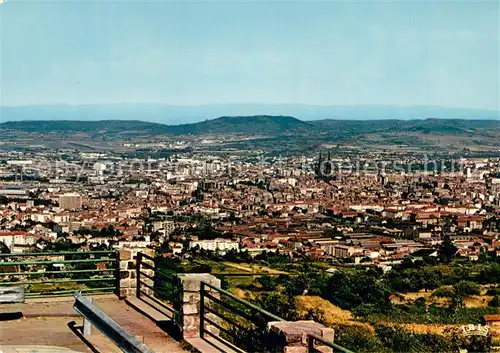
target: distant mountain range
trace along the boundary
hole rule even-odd
[[[171,135],[234,134],[260,135],[267,136],[290,135],[352,135],[372,133],[385,134],[400,133],[470,135],[487,134],[492,133],[500,140],[499,135],[495,135],[495,132],[500,132],[500,121],[496,120],[425,119],[425,120],[336,120],[331,119],[311,121],[306,122],[290,116],[279,116],[259,115],[257,116],[246,116],[222,117],[195,123],[175,125],[170,125],[134,120],[104,120],[96,121],[88,120],[82,121],[60,120],[32,121],[18,121],[6,122],[0,125],[1,130],[19,131],[31,133],[80,133],[118,135],[124,134],[141,136],[166,134]]]
[[[192,106],[181,106],[154,104],[110,104],[106,105],[49,105],[10,107],[1,107],[0,122],[13,121],[38,120],[136,120],[160,123],[171,125],[178,124],[194,123],[221,116],[238,116],[273,115],[292,116],[305,121],[329,119],[346,120],[364,120],[395,119],[404,120],[432,118],[437,119],[476,119],[483,120],[500,119],[499,112],[486,110],[451,108],[432,106],[414,106],[406,107],[375,105],[357,106],[330,106],[295,104],[215,104]]]

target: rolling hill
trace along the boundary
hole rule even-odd
[[[190,124],[176,125],[168,127],[168,132],[175,134],[213,134],[240,133],[256,135],[272,135],[302,133],[306,132],[312,128],[311,124],[302,121],[290,116],[273,116],[263,115],[261,116],[251,116],[247,117],[241,116],[231,117],[227,116],[201,122]]]
[[[310,124],[288,116],[263,116],[235,117],[222,117],[197,123],[176,125],[168,125],[132,120],[73,121],[66,120],[34,121],[17,121],[0,124],[0,129],[26,132],[31,133],[80,133],[121,134],[154,135],[164,134],[173,135],[229,134],[242,133],[254,135],[268,135],[291,134],[299,132],[306,132],[312,128]]]
[[[31,133],[98,133],[96,132],[115,134],[126,132],[131,132],[135,131],[143,133],[152,133],[165,128],[166,125],[134,120],[112,120],[90,121],[55,120],[37,120],[31,121],[11,121],[0,124],[0,129],[26,132]]]
[[[169,125],[132,120],[70,121],[19,121],[0,124],[0,139],[7,141],[15,141],[22,134],[41,136],[49,134],[72,139],[78,133],[78,138],[83,140],[110,139],[124,137],[135,137],[205,135],[215,136],[234,135],[253,137],[250,141],[242,139],[227,143],[225,147],[245,150],[258,148],[273,149],[280,148],[286,150],[309,148],[320,145],[341,144],[363,146],[377,146],[392,145],[430,147],[446,147],[452,149],[470,147],[487,150],[500,148],[500,121],[494,120],[429,119],[421,120],[336,120],[330,119],[305,122],[290,116],[256,115],[258,116],[226,116],[191,124]]]

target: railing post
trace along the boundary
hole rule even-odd
[[[91,336],[92,326],[91,322],[85,317],[84,316],[83,323],[83,330],[82,328],[83,335],[84,337],[88,337]],[[91,297],[87,297],[88,302],[91,304],[93,303],[93,298]]]
[[[314,338],[312,336],[308,335],[307,338],[307,342],[308,352],[310,353],[314,352]]]
[[[115,264],[114,262],[115,268],[115,293],[117,297],[121,298],[120,283],[121,278],[120,263],[120,253],[121,252],[117,251],[115,253]]]
[[[204,298],[205,300],[205,284],[204,282],[200,282],[200,338],[204,338],[204,329],[205,331],[204,323],[205,307],[205,303]]]
[[[141,268],[142,258],[142,254],[140,251],[138,254],[137,252],[136,267],[136,297],[139,298],[140,298],[141,292],[140,294],[141,290],[140,286],[141,284]]]
[[[220,288],[220,280],[214,276],[208,273],[193,273],[191,274],[179,274],[180,288],[181,288],[177,302],[179,303],[177,310],[179,310],[179,316],[178,325],[183,338],[198,338],[202,335],[200,331],[202,322],[201,316],[207,311],[204,307],[205,303],[202,304],[202,300],[208,292],[216,291],[207,288],[203,283],[206,283],[217,288]],[[203,328],[206,334],[211,328]],[[203,287],[203,298],[202,295],[202,285]]]

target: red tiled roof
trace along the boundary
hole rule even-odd
[[[489,315],[485,315],[483,316],[484,320],[488,322],[493,321],[500,321],[500,315],[490,314]]]

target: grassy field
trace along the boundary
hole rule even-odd
[[[374,333],[374,327],[368,323],[362,322],[355,319],[350,311],[341,309],[328,301],[316,296],[297,296],[296,301],[297,307],[300,314],[304,315],[310,310],[319,310],[322,314],[322,318],[325,324],[332,326],[338,325],[363,327]],[[441,324],[425,324],[403,323],[399,323],[388,321],[381,321],[376,323],[400,327],[419,334],[431,333],[438,334],[444,334],[447,329],[454,328],[459,328],[463,325]],[[500,336],[496,334],[493,338],[494,344],[499,345],[500,347]],[[423,295],[419,295],[414,297],[416,298]]]
[[[369,324],[355,320],[351,312],[347,310],[342,309],[328,301],[318,296],[296,296],[296,304],[299,314],[304,315],[310,310],[319,310],[322,314],[324,323],[330,326],[340,324],[354,326],[361,326],[367,328],[369,331],[374,332],[374,328]]]
[[[269,267],[256,264],[239,264],[227,261],[223,262],[219,262],[211,260],[197,260],[196,262],[200,264],[208,265],[212,268],[212,273],[225,273],[229,274],[246,273],[250,274],[254,273],[263,274],[270,274],[277,275],[281,274],[286,275],[289,273],[287,272],[275,269]]]
[[[227,282],[230,290],[243,298],[246,295],[244,294],[250,292],[239,288],[241,285],[241,287],[250,286],[253,282],[257,276],[223,276],[219,275],[216,277],[224,277]],[[238,294],[236,291],[239,290]]]
[[[287,272],[274,269],[269,267],[256,264],[239,264],[231,262],[219,262],[211,260],[197,260],[197,264],[209,265],[211,268],[211,273],[215,275],[222,280],[226,282],[231,291],[242,298],[247,298],[251,295],[250,291],[238,287],[248,287],[259,277],[263,274],[276,275],[288,275]],[[241,273],[241,277],[237,275]]]
[[[428,291],[426,292],[423,290],[418,292],[398,293],[405,299],[401,300],[395,298],[393,302],[397,304],[409,303],[414,302],[417,298],[421,297],[425,298],[427,304],[435,304],[439,306],[448,306],[450,302],[450,298],[437,297],[433,297],[432,294],[435,291]],[[476,295],[466,298],[464,302],[466,308],[474,308],[487,307],[493,296],[487,295],[481,294],[483,295]],[[483,288],[482,294],[486,292]]]
[[[278,275],[280,274],[287,275],[288,273],[284,271],[273,269],[269,267],[264,266],[255,264],[239,264],[228,262],[224,262],[223,265],[225,265],[227,270],[227,268],[230,268],[235,269],[250,273],[262,273]]]

